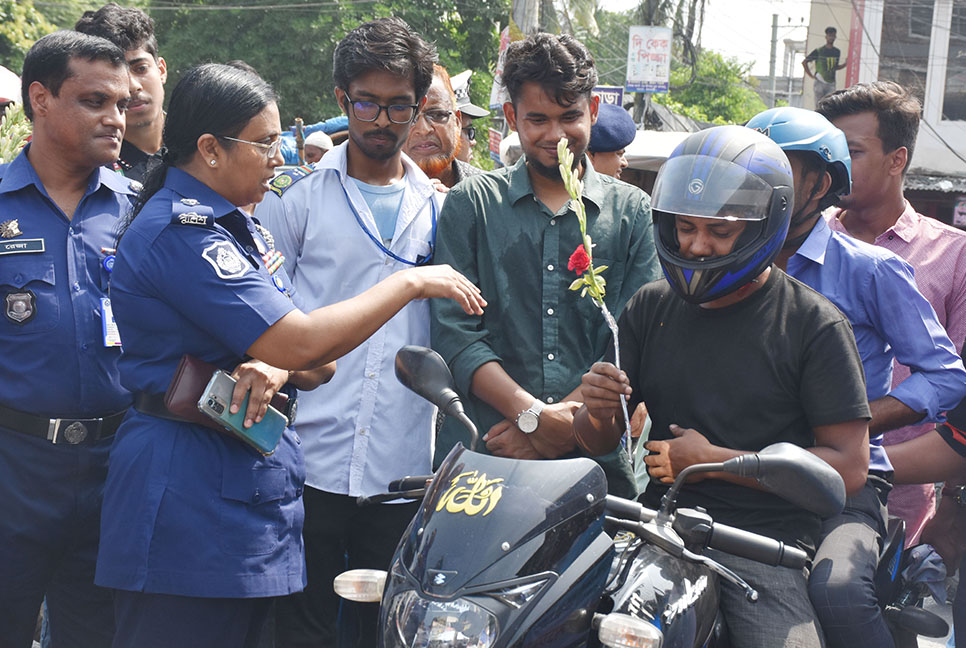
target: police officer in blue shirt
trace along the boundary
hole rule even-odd
[[[116,366],[120,353],[107,292],[118,217],[129,210],[134,196],[129,180],[101,167],[117,158],[125,128],[124,111],[129,95],[129,77],[122,50],[105,40],[72,32],[56,32],[37,41],[25,57],[22,88],[25,112],[33,124],[33,141],[9,164],[0,168],[0,419],[0,646],[30,647],[42,599],[47,596],[51,634],[59,646],[95,648],[112,644],[113,610],[109,592],[93,585],[102,492],[112,437],[130,403],[130,394],[121,387]]]
[[[125,351],[120,364],[122,383],[135,393],[135,409],[118,430],[106,485],[96,583],[115,589],[118,646],[250,646],[258,640],[271,597],[299,591],[305,586],[301,501],[304,467],[298,436],[287,428],[273,455],[261,456],[239,441],[178,417],[164,407],[162,396],[182,355],[188,353],[235,373],[240,379],[232,397],[232,411],[251,393],[245,427],[260,420],[272,395],[286,383],[311,390],[332,373],[328,364],[363,341],[413,298],[452,297],[469,312],[481,313],[484,303],[475,287],[449,267],[428,266],[397,273],[353,299],[305,313],[297,308],[290,285],[263,230],[236,206],[259,202],[281,163],[279,114],[271,87],[251,71],[209,63],[186,72],[172,94],[165,127],[163,164],[149,171],[131,222],[120,238],[111,294]]]

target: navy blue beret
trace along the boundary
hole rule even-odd
[[[598,118],[591,130],[591,136],[588,150],[592,152],[611,152],[624,149],[635,139],[636,131],[636,125],[628,112],[618,105],[601,103],[599,107]]]

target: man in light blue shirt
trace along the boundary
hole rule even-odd
[[[435,51],[397,18],[368,22],[349,33],[338,45],[334,57],[335,97],[348,115],[349,139],[326,154],[309,174],[281,175],[254,214],[271,230],[292,282],[309,308],[352,298],[395,272],[431,261],[441,197],[425,174],[401,150],[432,80]],[[410,303],[364,343],[338,361],[338,371],[325,389],[301,394],[296,429],[302,440],[306,465],[304,540],[308,583],[304,592],[278,601],[275,642],[282,647],[335,646],[340,602],[332,587],[333,578],[348,567],[388,569],[396,544],[419,505],[414,503],[390,503],[358,508],[355,497],[386,492],[389,481],[405,476],[431,473],[433,407],[404,388],[393,375],[395,351],[407,344],[429,346],[430,305],[425,300]],[[360,606],[360,645],[375,645],[378,604]]]
[[[795,278],[821,293],[836,305],[851,322],[866,376],[867,394],[873,416],[870,426],[870,459],[868,484],[860,493],[849,498],[844,513],[823,523],[821,544],[816,555],[809,586],[812,599],[830,646],[893,646],[893,641],[876,603],[873,580],[881,536],[885,530],[885,502],[891,486],[892,466],[881,446],[883,432],[920,420],[943,421],[942,413],[956,405],[966,392],[966,370],[932,308],[916,287],[912,268],[896,254],[832,231],[820,212],[850,191],[850,160],[845,135],[819,114],[802,109],[778,108],[758,114],[747,124],[774,139],[790,157],[795,179],[795,205],[786,245],[775,262]],[[892,368],[894,359],[914,369],[910,377],[892,389]]]

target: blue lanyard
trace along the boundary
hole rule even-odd
[[[379,249],[387,255],[395,260],[408,265],[416,266],[428,264],[432,260],[435,249],[435,242],[437,230],[437,213],[435,203],[432,196],[430,197],[432,226],[431,231],[430,251],[428,256],[424,258],[417,257],[416,261],[410,261],[399,256],[390,251],[367,227],[354,207],[344,184],[340,182],[346,197],[347,203],[355,218],[360,227]]]

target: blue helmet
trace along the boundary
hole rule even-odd
[[[727,295],[747,284],[768,268],[782,248],[788,229],[793,203],[793,178],[787,157],[773,141],[750,129],[738,126],[720,126],[692,134],[680,143],[659,171],[652,194],[652,208],[655,220],[657,252],[665,275],[673,289],[685,300],[694,303],[704,303]],[[730,253],[719,257],[688,259],[680,254],[675,219],[675,214],[703,218],[746,221],[746,226]]]
[[[838,197],[849,194],[851,190],[851,160],[845,135],[826,118],[815,111],[791,107],[781,107],[763,111],[751,119],[746,126],[764,134],[773,140],[785,151],[799,151],[812,153],[825,163],[832,180],[831,186],[819,204],[820,209],[836,203]]]

